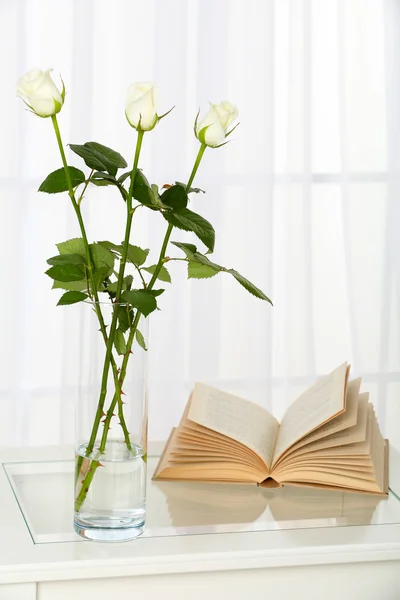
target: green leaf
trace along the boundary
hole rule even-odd
[[[146,290],[148,294],[150,294],[155,297],[160,296],[163,292],[164,294],[165,289],[160,289],[156,290],[152,289],[154,290]]]
[[[125,276],[123,281],[127,289],[130,289],[132,285],[133,281],[133,277],[132,275],[128,275],[126,276]]]
[[[114,185],[118,185],[116,178],[108,173],[96,171],[92,176],[90,179],[90,182],[96,185],[101,186]]]
[[[66,305],[68,305],[80,302],[88,298],[88,295],[79,291],[67,291],[67,292],[63,294],[57,304],[57,306]]]
[[[146,260],[150,250],[148,249],[143,249],[135,245],[129,244],[128,249],[127,257],[129,261],[137,266],[141,266]]]
[[[105,179],[91,179],[90,182],[91,183],[99,187],[103,187],[107,186],[112,185],[112,181]]]
[[[48,193],[58,193],[68,191],[69,188],[64,168],[61,168],[49,174],[45,180],[41,184],[38,191]],[[85,181],[85,176],[82,171],[72,166],[68,166],[68,170],[73,188]]]
[[[146,351],[147,351],[147,349],[144,338],[141,332],[137,329],[135,334],[136,340],[141,348]]]
[[[177,242],[171,242],[176,246],[186,253],[189,262],[188,269],[188,277],[194,277],[198,278],[203,277],[209,277],[213,276],[212,271],[214,271],[214,274],[221,271],[229,273],[248,291],[255,296],[268,302],[272,305],[272,301],[258,288],[252,283],[239,273],[233,269],[227,269],[209,260],[206,256],[199,253],[194,245]],[[205,267],[205,269],[201,270],[200,266]],[[196,267],[196,262],[199,266]],[[206,275],[207,272],[211,274]]]
[[[180,229],[187,231],[193,231],[197,236],[207,247],[210,251],[214,251],[215,239],[215,232],[213,226],[205,219],[200,215],[186,208],[182,209],[169,212],[164,211],[163,214],[164,218],[171,224]]]
[[[94,243],[89,245],[90,250],[95,269],[107,265],[108,267],[108,274],[111,274],[114,267],[115,258],[113,254],[109,249],[102,247],[102,244]],[[68,254],[78,254],[85,257],[85,246],[82,238],[74,238],[64,242],[56,244],[58,250],[61,255]]]
[[[113,271],[114,267],[115,259],[114,255],[111,251],[96,243],[94,243],[89,245],[90,250],[95,270],[97,270],[105,266],[107,267],[107,275],[111,275]]]
[[[167,269],[164,265],[162,265],[157,277],[160,281],[171,283],[171,278],[169,273]],[[148,267],[143,267],[142,269],[153,275],[157,267],[157,265],[152,265]]]
[[[78,254],[82,256],[86,256],[84,243],[82,238],[74,238],[63,242],[56,244],[58,250],[60,254]]]
[[[67,282],[84,280],[85,276],[85,271],[83,265],[79,265],[69,263],[65,264],[59,264],[52,267],[46,271],[46,274],[54,280]]]
[[[147,179],[141,170],[137,170],[133,190],[133,197],[140,203],[151,208],[155,208],[155,202],[153,192],[149,183]]]
[[[198,262],[189,260],[188,265],[188,278],[195,278],[197,279],[210,278],[217,274],[219,271],[208,265],[202,264]]]
[[[87,282],[86,280],[84,281],[66,282],[58,281],[54,281],[53,284],[52,289],[61,289],[73,291],[82,291],[87,290]]]
[[[122,184],[130,175],[131,173],[131,171],[128,171],[123,174],[118,178],[118,182]]]
[[[123,292],[121,297],[122,301],[127,302],[137,309],[146,317],[157,308],[157,304],[156,299],[153,295],[146,290],[133,290],[129,291],[127,290]]]
[[[176,242],[172,242],[172,244],[184,251],[187,257],[188,258],[192,258],[193,254],[197,252],[197,248],[195,245],[188,243]]]
[[[126,289],[130,290],[133,280],[133,279],[132,275],[128,275],[124,277],[123,282],[122,290]],[[107,286],[107,291],[111,292],[116,293],[117,289],[117,286],[118,282],[116,281]]]
[[[128,261],[136,265],[137,266],[141,266],[146,260],[150,250],[148,249],[143,249],[135,245],[129,244],[128,249],[127,257]],[[114,244],[108,241],[102,241],[97,244],[106,249],[119,254],[122,255],[123,250],[123,246]]]
[[[253,295],[259,298],[268,302],[272,305],[272,301],[258,288],[252,283],[239,273],[232,269],[226,271],[233,275],[234,278],[248,291]]]
[[[114,344],[117,351],[118,355],[122,355],[125,354],[127,349],[125,340],[124,335],[120,329],[115,330]]]
[[[178,242],[172,242],[172,244],[176,246],[185,252],[187,258],[192,261],[211,267],[217,271],[227,271],[224,267],[213,262],[208,259],[208,257],[198,252],[196,246],[189,244]]]
[[[46,262],[51,265],[64,264],[85,264],[85,260],[84,256],[77,254],[62,254],[64,255],[59,255],[49,258]]]
[[[185,187],[180,184],[175,185],[167,188],[161,196],[161,200],[163,204],[175,210],[180,209],[185,209],[187,205],[188,201],[188,196],[186,192]]]
[[[132,308],[129,306],[122,305],[118,307],[118,329],[125,333],[131,326],[133,322],[134,318],[134,314]]]
[[[206,191],[199,188],[194,188],[192,187],[187,190],[187,187],[185,183],[179,182],[177,180],[176,184],[179,185],[183,186],[188,194],[191,193],[206,193],[204,192]]]
[[[101,242],[97,242],[97,244],[103,247],[119,254],[122,254],[122,245],[117,245],[111,242],[107,241],[99,241]]]
[[[91,178],[92,179],[104,179],[116,184],[117,182],[116,178],[108,173],[96,171],[97,172],[94,172]]]
[[[94,275],[94,280],[95,290],[98,291],[105,291],[102,289],[102,285],[104,281],[104,280],[109,274],[109,267],[106,265],[104,265],[95,270]]]
[[[124,168],[128,166],[124,158],[117,152],[101,144],[94,142],[88,142],[83,145],[70,144],[71,150],[81,157],[89,168],[98,170],[99,171],[106,171],[111,175],[115,176],[117,172],[118,168]]]

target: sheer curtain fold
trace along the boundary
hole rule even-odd
[[[40,181],[60,164],[50,123],[25,113],[14,97],[16,78],[34,65],[62,72],[69,94],[59,119],[65,144],[95,140],[117,149],[131,163],[136,135],[124,118],[125,89],[135,80],[156,80],[162,92],[162,109],[177,108],[146,137],[140,166],[158,185],[188,178],[197,150],[191,127],[199,107],[227,98],[239,104],[241,124],[232,143],[221,149],[207,151],[195,182],[208,193],[194,197],[191,205],[214,224],[217,234],[215,260],[245,274],[274,299],[274,309],[254,298],[224,274],[205,281],[188,280],[180,262],[171,265],[172,284],[160,300],[161,310],[151,317],[149,361],[150,405],[150,439],[164,439],[178,420],[194,381],[201,380],[251,399],[280,416],[292,400],[317,377],[348,359],[369,389],[383,429],[400,447],[400,439],[393,424],[400,416],[395,399],[400,389],[399,261],[398,257],[400,101],[399,70],[400,9],[397,0],[191,0],[95,0],[71,0],[55,3],[50,0],[4,0],[0,5],[0,53],[11,58],[5,66],[0,115],[3,143],[0,148],[0,215],[1,275],[6,287],[0,302],[1,353],[0,370],[0,445],[71,443],[73,422],[79,355],[80,307],[56,308],[57,297],[44,273],[46,258],[54,253],[54,243],[80,235],[67,197],[52,197],[35,193]],[[90,239],[121,239],[125,207],[112,189],[90,189],[84,208]],[[164,220],[142,211],[133,227],[132,242],[151,249],[154,263],[165,228]],[[192,234],[174,230],[173,239],[199,243]],[[77,158],[68,151],[69,163],[82,167]]]

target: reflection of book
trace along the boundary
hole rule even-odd
[[[348,382],[349,367],[345,363],[330,374],[322,378],[304,393],[289,407],[280,424],[269,412],[255,404],[232,395],[201,384],[196,384],[187,404],[179,426],[172,432],[154,475],[154,479],[260,484],[264,487],[279,487],[284,484],[341,489],[387,495],[388,489],[388,467],[387,444],[381,435],[372,405],[368,401],[368,395],[359,393],[360,379]]]
[[[339,493],[328,490],[287,487],[272,490],[266,489],[259,490],[254,486],[207,484],[208,485],[186,482],[160,482],[156,484],[166,497],[172,525],[176,527],[185,527],[214,525],[251,523],[258,520],[279,522],[283,521],[329,519],[339,519],[349,525],[370,523],[377,505],[382,500],[378,496],[343,492]],[[269,507],[270,513],[266,512]]]

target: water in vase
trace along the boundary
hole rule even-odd
[[[146,454],[141,446],[132,443],[132,449],[128,449],[123,440],[108,440],[106,447],[106,451],[99,456],[98,445],[87,458],[86,452],[87,444],[81,445],[76,453],[76,472],[79,465],[79,476],[76,484],[75,495],[76,500],[74,525],[77,532],[84,537],[101,541],[120,541],[132,539],[141,534],[144,528],[146,511]]]

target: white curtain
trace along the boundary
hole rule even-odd
[[[274,300],[274,308],[246,293],[236,282],[223,275],[204,281],[188,281],[181,263],[171,265],[173,283],[160,300],[161,311],[152,316],[149,357],[150,439],[164,439],[179,418],[194,381],[200,380],[258,402],[281,417],[286,407],[316,378],[347,359],[374,401],[383,430],[399,448],[400,336],[399,308],[400,54],[400,4],[398,0],[65,0],[0,0],[1,93],[0,98],[0,284],[0,445],[69,444],[73,439],[77,328],[76,309],[55,307],[58,297],[46,275],[46,259],[55,253],[55,243],[80,234],[67,196],[38,194],[37,187],[49,172],[61,166],[50,122],[31,116],[15,97],[15,80],[31,67],[54,67],[63,77],[69,92],[59,120],[65,144],[94,140],[116,149],[131,162],[136,135],[124,119],[124,97],[130,82],[155,79],[162,92],[163,109],[177,108],[145,138],[141,165],[151,181],[160,184],[187,179],[197,150],[191,127],[199,105],[228,98],[239,106],[241,123],[230,145],[207,152],[194,183],[208,192],[193,199],[193,206],[214,224],[217,234],[215,261],[242,272]],[[83,208],[91,240],[122,240],[124,211],[119,196],[108,188],[95,188],[90,192]],[[158,252],[165,227],[163,218],[143,211],[133,230],[132,242]],[[175,231],[172,240],[192,240],[191,236]],[[71,152],[70,164],[82,165]]]

